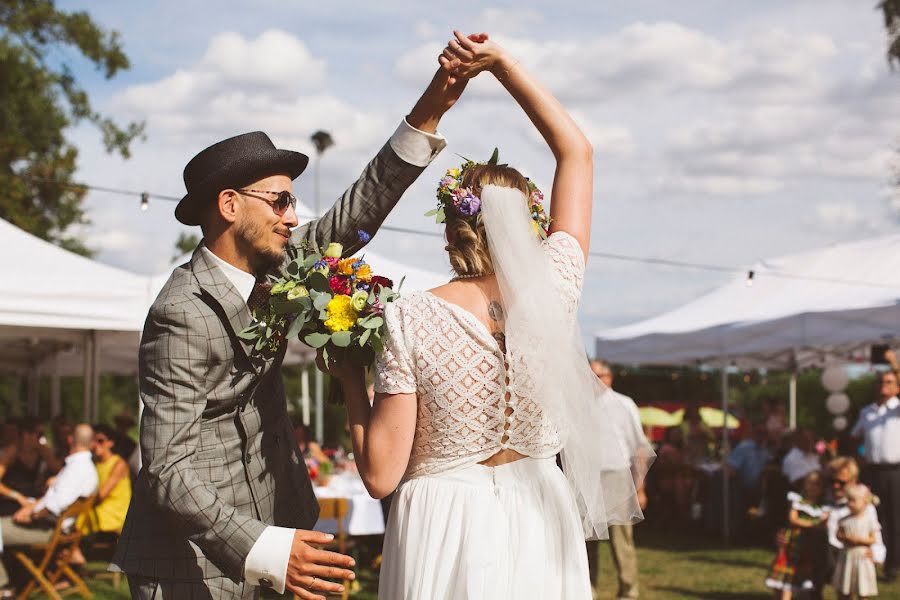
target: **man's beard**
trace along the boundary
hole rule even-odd
[[[243,223],[237,229],[236,242],[241,251],[245,254],[257,278],[262,278],[267,274],[277,270],[283,263],[286,255],[285,248],[275,252],[267,246],[258,247],[259,242],[273,232],[263,224]]]

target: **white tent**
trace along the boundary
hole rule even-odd
[[[633,324],[596,333],[596,354],[620,363],[690,364],[728,359],[738,365],[792,368],[821,364],[832,358],[847,358],[871,345],[900,335],[900,233],[858,242],[843,244],[759,262],[752,267],[752,281],[743,275],[687,304],[661,315]]]
[[[900,234],[887,236],[800,253],[757,263],[749,272],[683,306],[656,317],[630,325],[596,333],[596,354],[608,360],[621,363],[684,364],[714,363],[722,368],[722,410],[728,410],[727,364],[788,369],[793,372],[789,398],[791,428],[796,423],[796,369],[859,357],[871,345],[900,336]],[[723,506],[728,506],[728,479],[723,477]],[[729,537],[728,510],[723,510],[725,539]],[[723,428],[723,447],[727,450],[727,434]]]

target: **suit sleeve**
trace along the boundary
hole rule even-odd
[[[183,306],[169,304],[151,309],[145,327],[140,349],[140,395],[144,405],[141,430],[141,449],[146,483],[152,503],[172,519],[215,565],[237,582],[242,579],[244,562],[249,551],[265,529],[265,524],[248,516],[238,514],[235,508],[221,499],[214,485],[200,478],[192,465],[200,436],[201,415],[206,405],[209,332],[205,330],[205,319],[188,317]]]
[[[368,164],[360,176],[323,216],[296,230],[293,240],[295,244],[307,240],[321,246],[331,242],[337,242],[343,245],[345,255],[349,255],[361,249],[365,244],[359,240],[357,231],[361,230],[370,235],[374,235],[403,194],[436,155],[446,144],[443,137],[418,131],[403,121],[391,138]]]

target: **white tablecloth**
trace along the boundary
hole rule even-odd
[[[349,513],[345,520],[345,527],[348,535],[379,535],[384,533],[385,525],[383,513],[380,501],[374,499],[368,494],[360,477],[355,473],[348,472],[333,476],[329,481],[327,486],[314,486],[315,495],[319,498],[332,498],[339,497],[348,499]],[[330,533],[335,533],[338,525],[334,519],[320,519],[315,526],[315,530]]]

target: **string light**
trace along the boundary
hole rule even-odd
[[[590,251],[588,256],[606,259],[655,265],[728,273],[746,273],[746,286],[752,287],[755,277],[755,270],[745,271],[741,268],[667,259],[633,256],[597,251]],[[148,210],[150,198],[178,202],[182,198],[148,192],[140,192],[73,182],[58,182],[47,179],[20,176],[20,178],[45,183],[53,183],[64,187],[140,197],[140,209],[144,212]],[[767,271],[763,274],[767,277],[840,284],[846,285],[900,290],[900,286],[878,282],[822,277],[815,277],[775,271]],[[433,231],[427,231],[387,225],[381,225],[380,230],[413,235],[439,238],[443,239],[444,233]],[[297,215],[306,219],[316,218],[310,214]]]

